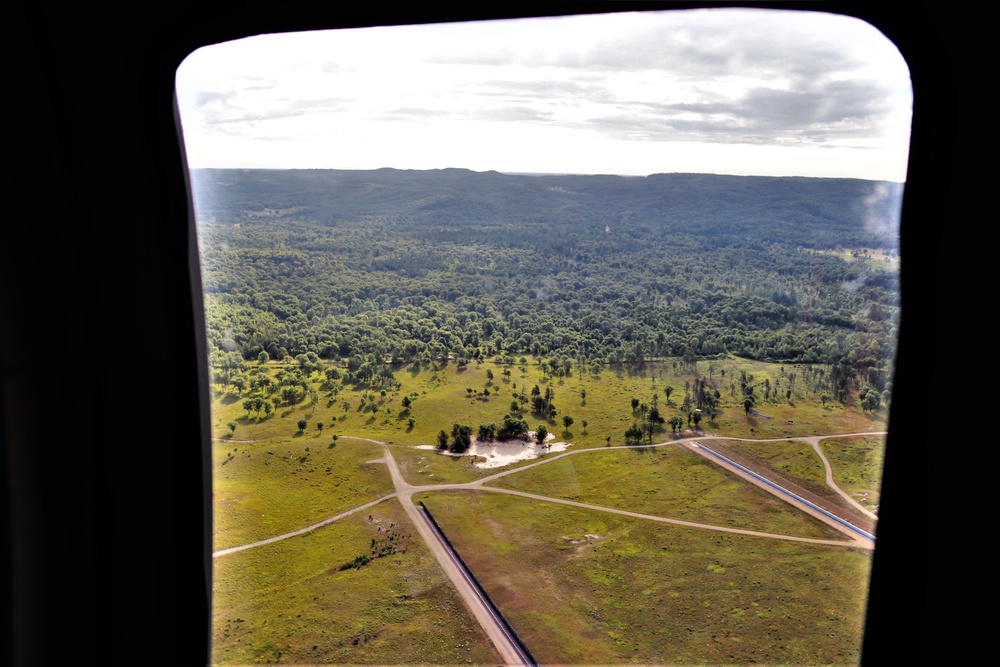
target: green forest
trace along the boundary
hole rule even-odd
[[[696,174],[659,174],[646,177],[518,175],[452,169],[430,171],[372,170],[191,170],[200,241],[210,357],[215,383],[245,385],[247,360],[294,358],[330,370],[329,380],[377,387],[397,384],[394,375],[409,365],[465,364],[488,358],[513,364],[528,356],[543,360],[552,375],[643,367],[653,359],[675,357],[684,363],[729,354],[759,360],[816,365],[833,397],[843,401],[873,387],[880,395],[889,392],[898,318],[898,208],[903,185],[852,179],[742,177]]]

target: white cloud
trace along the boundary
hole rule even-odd
[[[904,180],[910,109],[910,85],[905,65],[895,48],[873,28],[855,19],[827,14],[755,10],[699,10],[364,29],[263,36],[200,49],[178,71],[178,94],[191,166],[245,166],[249,155],[256,166],[358,168],[394,167],[409,168],[462,167],[480,169],[638,174],[662,171],[853,176],[872,179]]]

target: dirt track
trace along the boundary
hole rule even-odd
[[[798,503],[736,467],[727,464],[691,444],[695,440],[715,443],[722,446],[727,441],[737,442],[742,439],[705,435],[652,444],[646,447],[683,447],[808,513],[844,534],[848,540],[825,540],[784,535],[677,520],[507,489],[483,486],[487,482],[565,457],[592,451],[608,451],[607,447],[574,450],[551,456],[527,465],[497,473],[472,482],[451,484],[412,485],[403,478],[387,443],[371,439],[345,436],[341,438],[364,440],[381,445],[385,451],[384,457],[370,462],[386,464],[395,488],[393,493],[302,529],[256,542],[215,552],[212,557],[218,557],[281,540],[310,531],[393,497],[397,498],[425,543],[508,665],[524,664],[519,651],[452,559],[447,547],[430,527],[411,499],[414,492],[463,489],[511,494],[546,502],[552,502],[643,519],[685,526],[693,528],[836,546],[851,546],[873,549],[874,543],[804,504]],[[821,439],[862,435],[884,435],[880,432],[774,439],[809,441],[824,463],[827,485],[850,503],[850,512],[840,505],[832,504],[795,484],[759,467],[727,449],[725,454],[741,464],[804,497],[870,533],[874,533],[875,515],[855,502],[834,483],[830,466],[818,445]]]

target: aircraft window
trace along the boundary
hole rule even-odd
[[[912,94],[907,66],[892,43],[864,21],[828,13],[714,8],[263,35],[198,49],[177,70],[177,93],[199,233],[211,374],[215,524],[213,662],[440,662],[517,660],[519,643],[541,662],[773,663],[858,662],[898,328],[899,209],[906,176]],[[499,611],[507,620],[483,620],[476,604]],[[466,565],[446,564],[449,540]],[[460,585],[463,567],[482,581]],[[470,600],[479,585],[494,602]]]

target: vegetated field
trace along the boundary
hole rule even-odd
[[[815,493],[827,496],[835,493],[825,485],[825,469],[819,457],[808,442],[794,440],[792,441],[766,441],[762,442],[724,441],[717,443],[720,447],[731,450],[777,473],[785,479],[791,480]]]
[[[281,662],[299,664],[499,664],[500,658],[412,527],[395,498],[302,536],[214,559],[213,637],[212,664],[260,664]],[[360,567],[341,568],[352,561]]]
[[[884,431],[899,306],[897,267],[878,252],[896,253],[894,186],[843,179],[752,178],[673,174],[645,178],[522,176],[452,171],[192,170],[201,247],[213,405],[216,549],[299,530],[393,491],[375,442],[386,442],[411,484],[468,482],[499,472],[424,449],[455,424],[478,428],[512,415],[547,430],[574,450],[626,444],[626,430],[652,444],[701,433],[757,440]],[[422,493],[541,661],[565,663],[850,663],[858,660],[869,553],[845,546],[823,546],[692,529],[486,492]],[[221,662],[447,663],[496,661],[482,633],[415,540],[394,499],[299,537],[216,558],[215,659]],[[586,452],[526,470],[498,483],[674,518],[802,536],[828,537],[828,529],[678,448]],[[876,439],[830,457],[839,477],[864,494],[881,459]],[[793,444],[761,449],[748,443],[742,451],[804,485],[816,484],[817,469]],[[536,386],[553,408],[529,410]],[[874,217],[887,223],[878,231],[865,223]]]
[[[381,458],[384,454],[381,447],[373,443],[346,439],[335,444],[330,438],[288,437],[251,443],[224,440],[213,445],[214,549],[218,550],[241,545],[297,530],[393,492],[393,486],[382,464],[365,464],[370,460]]]
[[[675,447],[616,449],[576,454],[545,465],[509,475],[487,484],[656,516],[727,527],[822,539],[840,539],[842,535],[825,524],[703,458]]]
[[[276,392],[237,392],[217,384],[211,417],[215,438],[256,441],[297,438],[304,443],[328,444],[335,433],[359,436],[403,445],[434,445],[440,429],[449,433],[454,422],[473,426],[502,420],[522,392],[529,397],[534,386],[552,391],[555,418],[520,412],[532,430],[542,423],[558,439],[582,447],[604,446],[609,435],[613,444],[624,444],[624,431],[643,417],[630,406],[633,398],[648,407],[657,406],[662,417],[682,416],[688,429],[685,396],[691,396],[689,407],[694,408],[693,385],[698,377],[719,394],[720,413],[715,420],[704,419],[699,427],[717,435],[762,439],[885,430],[885,408],[865,414],[856,406],[822,400],[821,365],[772,364],[727,356],[685,364],[676,359],[652,361],[638,371],[605,368],[596,374],[588,368],[574,368],[569,376],[555,377],[541,369],[539,359],[531,358],[509,365],[488,361],[459,368],[453,363],[395,369],[400,388],[376,391],[365,386],[337,383],[334,390],[321,390],[323,375],[315,371],[306,378],[316,402],[308,398],[291,405],[280,404],[269,417],[245,410],[241,404],[251,396],[274,402],[278,400]],[[761,394],[752,413],[745,412],[738,378],[743,371],[749,374],[757,385],[766,381],[776,388],[766,400]],[[491,473],[441,460],[438,470],[429,470],[435,481],[464,482]],[[249,364],[250,377],[269,376],[299,367],[297,363]],[[670,427],[662,424],[654,435],[654,442],[670,439]],[[787,398],[791,373],[797,375],[791,396]],[[308,427],[299,435],[297,421],[305,419]],[[575,420],[567,430],[562,422],[564,415]],[[231,421],[238,425],[233,435],[227,426]],[[404,397],[411,401],[409,409],[401,405]]]
[[[658,664],[846,664],[859,660],[871,553],[850,547],[822,546],[686,528],[492,493],[427,492],[420,496],[540,663],[579,664],[653,663]]]
[[[333,392],[322,390],[323,373],[310,373],[308,399],[261,414],[242,405],[250,396],[274,401],[274,393],[215,388],[213,460],[216,550],[295,531],[394,491],[382,459],[382,447],[363,438],[389,442],[404,475],[412,483],[454,483],[480,479],[499,470],[477,468],[471,457],[452,457],[412,446],[435,444],[437,433],[457,422],[474,426],[503,419],[516,393],[550,389],[558,412],[554,419],[524,413],[532,429],[541,423],[573,449],[600,447],[504,477],[491,484],[676,519],[806,537],[835,538],[828,527],[678,447],[604,448],[624,443],[623,431],[643,417],[630,403],[657,405],[664,418],[683,413],[685,395],[699,377],[718,389],[722,414],[700,426],[713,434],[746,437],[784,437],[884,429],[884,414],[822,401],[809,368],[723,357],[687,364],[668,358],[634,372],[576,370],[555,378],[532,357],[508,366],[490,361],[396,370],[401,385],[385,392],[343,383]],[[845,547],[823,548],[685,529],[523,500],[466,493],[428,495],[436,516],[444,510],[450,538],[477,546],[470,562],[478,575],[505,582],[498,599],[504,612],[523,619],[518,627],[538,659],[560,662],[804,662],[822,655],[835,662],[856,662],[867,575],[867,557]],[[412,529],[398,512],[377,525],[371,522],[397,506],[393,499],[304,536],[215,558],[215,662],[417,663],[491,662],[493,649],[428,555],[410,563],[425,547],[409,535],[402,564],[384,557],[342,572],[338,567],[379,547],[387,521],[408,534]],[[824,448],[841,479],[875,483],[881,460],[880,438],[858,438],[851,448],[834,439]],[[818,459],[806,463],[807,443],[731,443],[797,481],[823,479]],[[782,388],[793,373],[800,374],[791,397],[774,393],[756,403],[757,416],[746,414],[729,380],[743,372]],[[425,590],[422,604],[395,592],[412,574]],[[250,364],[249,377],[274,376],[299,364]],[[654,432],[654,443],[671,440],[670,427]],[[835,601],[825,607],[811,598],[822,593]],[[466,515],[453,510],[467,505],[482,510]],[[664,571],[665,557],[682,569]],[[575,421],[567,430],[561,420],[568,413]],[[734,581],[721,574],[735,571],[743,577]],[[630,571],[645,567],[648,579]]]
[[[880,496],[881,480],[885,449],[885,440],[881,438],[864,437],[827,439],[820,441],[820,446],[831,465],[835,482],[846,492],[859,502],[869,506],[872,511],[877,511]]]
[[[496,471],[476,467],[475,457],[467,456],[452,456],[440,454],[434,451],[402,446],[394,446],[393,453],[402,474],[409,482],[416,484],[433,484],[462,483],[481,478]]]

